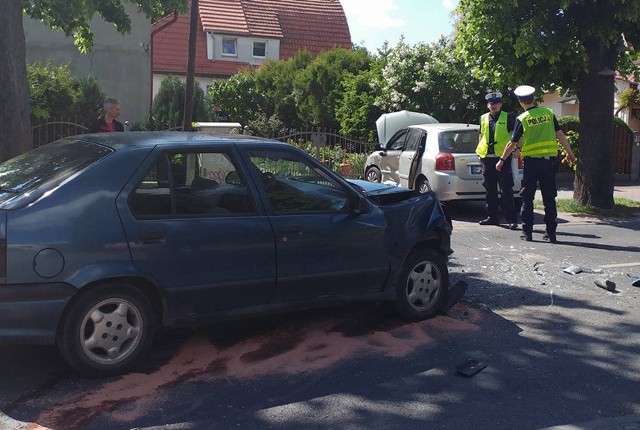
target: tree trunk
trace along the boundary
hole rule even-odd
[[[28,86],[26,70],[26,56],[25,39],[23,27],[22,1],[12,1],[3,2],[3,11],[4,17],[0,26],[0,79],[3,86],[0,98],[0,161],[6,160],[27,151],[32,148],[32,133],[30,121],[30,110],[28,94]]]
[[[580,120],[579,156],[574,184],[574,198],[578,203],[606,209],[613,208],[614,169],[613,126],[614,94],[615,88],[613,72],[616,66],[617,51],[599,38],[593,38],[584,43],[589,61],[589,70],[580,80],[578,95],[580,106],[579,116]]]
[[[195,61],[197,37],[199,17],[199,4],[198,0],[191,0],[190,11],[190,29],[188,41],[188,56],[186,76],[184,112],[183,123],[183,131],[192,131],[193,106],[194,80]]]

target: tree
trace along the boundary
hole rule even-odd
[[[486,103],[484,96],[489,89],[486,83],[474,77],[465,66],[464,62],[454,56],[455,46],[450,39],[443,37],[431,44],[418,44],[410,47],[402,40],[394,47],[382,53],[383,68],[382,74],[372,83],[377,92],[376,102],[384,111],[389,112],[405,109],[430,114],[441,122],[477,122],[480,114],[484,112]]]
[[[4,17],[0,30],[0,80],[3,84],[3,97],[0,97],[0,162],[31,149],[30,111],[26,67],[26,50],[23,26],[23,13],[48,25],[53,29],[63,31],[65,35],[74,37],[74,42],[82,52],[87,52],[93,47],[93,33],[88,23],[96,13],[115,25],[118,31],[124,34],[131,31],[131,22],[123,7],[123,0],[99,1],[73,0],[51,0],[46,2],[25,0],[21,1],[12,0],[3,2]],[[170,11],[186,11],[187,0],[126,0],[130,3],[138,5],[141,11],[149,18],[160,18]]]
[[[177,127],[183,125],[185,102],[186,84],[180,79],[174,76],[169,76],[163,80],[153,102],[152,116],[144,127],[150,130],[165,130]],[[192,119],[196,121],[201,121],[205,122],[210,120],[212,115],[212,109],[205,96],[204,92],[196,81],[193,87],[192,101]]]
[[[632,64],[630,60],[637,54],[629,49],[640,42],[640,2],[613,0],[534,0],[527,2],[512,0],[489,2],[482,0],[461,0],[457,9],[459,20],[455,37],[460,53],[476,74],[504,87],[528,84],[549,91],[560,89],[576,94],[580,103],[580,152],[574,184],[574,197],[579,203],[602,208],[611,208],[613,204],[613,180],[614,176],[613,143],[614,71],[629,72]]]

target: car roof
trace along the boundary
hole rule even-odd
[[[74,136],[70,138],[87,142],[94,143],[109,147],[117,150],[119,149],[153,147],[166,145],[185,144],[195,147],[214,144],[226,144],[231,143],[240,145],[262,143],[272,145],[277,144],[289,147],[291,146],[280,142],[280,141],[247,135],[235,134],[214,135],[206,133],[173,131],[145,131],[143,132],[126,132],[104,133],[89,134]]]
[[[431,123],[427,124],[421,124],[409,126],[408,128],[418,128],[422,129],[426,131],[451,131],[453,130],[458,131],[467,129],[472,130],[479,130],[479,125],[474,124],[460,123]]]

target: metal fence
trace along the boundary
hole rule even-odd
[[[86,133],[88,127],[74,119],[49,119],[47,120],[39,121],[35,122],[32,128],[33,138],[33,147],[35,148],[65,137]]]
[[[283,130],[269,137],[273,139],[285,142],[290,141],[296,142],[303,141],[311,142],[319,146],[326,146],[332,148],[340,147],[347,153],[371,153],[374,149],[375,143],[356,140],[339,134],[337,130],[324,128],[312,127],[300,129],[289,129]]]

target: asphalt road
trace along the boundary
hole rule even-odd
[[[553,245],[541,241],[542,227],[534,234],[534,242],[519,241],[519,232],[493,226],[479,227],[477,221],[483,214],[481,203],[452,205],[454,224],[453,247],[450,269],[452,283],[467,282],[467,294],[449,313],[424,322],[408,323],[397,319],[386,305],[360,304],[218,324],[199,331],[174,331],[163,333],[140,372],[106,380],[81,380],[64,366],[54,347],[0,346],[0,429],[188,429],[533,429],[640,413],[640,288],[632,287],[626,273],[640,273],[640,220],[602,220],[561,214],[557,238],[563,243]],[[487,366],[469,378],[458,373],[455,368],[471,358]],[[617,284],[613,293],[594,285],[597,278],[607,278]],[[569,265],[581,265],[583,272],[573,275],[562,272]]]

